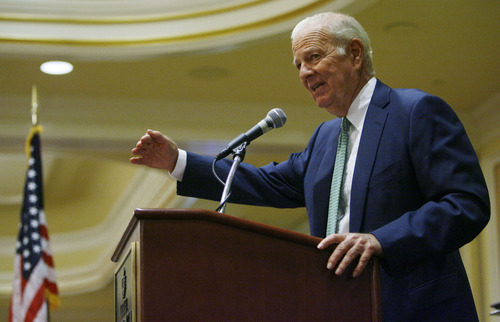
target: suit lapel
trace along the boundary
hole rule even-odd
[[[363,127],[359,147],[353,178],[351,196],[350,221],[350,232],[360,232],[362,227],[362,222],[365,211],[365,207],[369,181],[371,177],[377,154],[379,144],[385,124],[387,118],[388,112],[385,108],[389,101],[390,88],[384,84],[377,80],[376,87],[371,101],[368,108]]]

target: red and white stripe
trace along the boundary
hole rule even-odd
[[[14,262],[14,278],[9,317],[9,321],[13,322],[34,321],[48,321],[48,311],[47,302],[55,306],[59,306],[58,290],[56,282],[54,266],[50,247],[45,215],[42,209],[39,214],[42,251],[42,259],[39,260],[28,280],[25,280],[22,274],[23,268],[23,260],[21,254],[16,254]]]

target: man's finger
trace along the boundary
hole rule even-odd
[[[330,246],[330,245],[337,244],[341,243],[345,238],[345,236],[341,234],[332,234],[323,239],[317,246],[318,249],[324,249]]]
[[[353,272],[353,277],[358,277],[364,270],[371,258],[372,254],[368,252],[365,251],[361,256],[359,259],[359,260],[358,264]]]
[[[151,135],[144,135],[140,140],[138,144],[143,145],[147,145],[153,142],[154,141]]]
[[[139,165],[143,165],[145,164],[145,160],[141,157],[131,157],[130,160],[131,163]]]
[[[358,245],[348,240],[343,241],[337,248],[341,248],[340,251],[343,254],[339,256],[337,260],[341,260],[335,272],[336,275],[342,275],[347,268],[358,256],[360,252]]]
[[[158,140],[163,139],[164,136],[160,133],[162,132],[152,130],[148,130],[147,133],[148,137],[149,137],[154,141]]]
[[[141,147],[137,147],[133,149],[131,150],[133,151],[131,151],[133,155],[137,155],[140,156],[144,155],[146,151],[145,150],[145,149]]]
[[[346,243],[346,239],[345,241],[340,242],[335,249],[329,259],[327,264],[327,268],[329,269],[333,269],[342,258],[349,250],[351,246]]]

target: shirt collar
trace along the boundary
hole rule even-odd
[[[374,92],[376,83],[377,81],[375,77],[372,77],[363,87],[354,100],[349,108],[347,116],[346,116],[356,130],[360,131],[362,128],[368,107]]]

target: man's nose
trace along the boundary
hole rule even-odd
[[[302,63],[299,71],[299,75],[300,79],[306,79],[306,78],[314,73],[313,69],[308,64]]]

